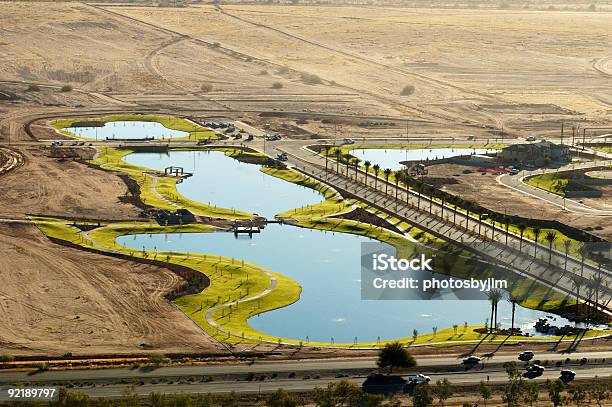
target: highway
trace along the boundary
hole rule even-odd
[[[139,395],[144,396],[155,393],[226,394],[232,392],[238,392],[242,394],[255,394],[272,392],[280,388],[293,392],[304,391],[310,391],[317,387],[325,387],[330,383],[342,380],[349,380],[358,384],[362,384],[368,374],[356,375],[350,375],[346,377],[320,377],[316,375],[298,375],[292,378],[273,378],[267,374],[264,378],[261,374],[255,374],[255,380],[249,381],[245,377],[229,380],[215,380],[205,379],[205,376],[177,377],[167,377],[149,381],[129,381],[125,380],[121,383],[88,383],[81,386],[74,386],[72,390],[82,392],[92,397],[101,397],[110,398],[123,396],[127,389],[131,389]],[[455,385],[476,384],[483,381],[493,384],[504,383],[507,379],[507,373],[500,368],[494,370],[477,368],[472,370],[457,372],[445,372],[428,374],[433,381],[447,379]],[[572,370],[576,371],[578,380],[591,379],[595,377],[608,377],[612,375],[612,366],[608,365],[598,366],[570,366]],[[558,378],[561,367],[551,367],[546,369],[543,375],[534,380],[540,381]],[[199,376],[203,373],[200,368]]]
[[[16,370],[0,371],[0,384],[27,382],[48,382],[86,380],[131,380],[135,379],[168,377],[211,376],[245,375],[251,372],[258,374],[282,374],[312,372],[320,374],[334,374],[345,371],[367,371],[376,368],[376,358],[349,358],[341,359],[278,361],[270,361],[238,364],[226,363],[199,365],[192,365],[161,367],[80,369],[42,371],[34,374],[30,371]],[[536,354],[534,360],[547,361],[551,362],[564,361],[569,357],[574,365],[584,357],[591,363],[600,363],[605,360],[612,360],[612,351],[596,352],[550,353]],[[455,356],[417,358],[418,369],[423,371],[445,369],[460,369],[461,358]],[[516,354],[501,354],[488,358],[484,358],[484,365],[500,367],[504,362],[518,361]]]

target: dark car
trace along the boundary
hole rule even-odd
[[[518,356],[518,359],[522,361],[529,361],[533,359],[534,355],[535,354],[531,351],[523,351],[525,352],[521,352]]]
[[[576,374],[574,371],[570,370],[562,370],[560,373],[560,379],[564,382],[566,383],[571,381],[575,379]]]

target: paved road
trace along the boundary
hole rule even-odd
[[[500,175],[495,179],[499,184],[535,198],[540,199],[572,212],[593,215],[612,216],[612,210],[592,208],[577,201],[563,197],[525,183],[525,179],[531,176],[547,173],[568,171],[576,169],[583,169],[592,168],[609,165],[612,165],[612,154],[592,151],[603,159],[600,161],[593,161],[582,163],[570,164],[554,170],[545,170],[523,171],[514,176],[507,174]]]
[[[134,385],[133,390],[140,395],[147,395],[153,393],[177,393],[204,394],[208,393],[217,394],[224,394],[234,392],[238,392],[242,394],[255,394],[272,392],[280,388],[290,391],[309,391],[317,387],[326,387],[329,383],[347,379],[360,385],[364,380],[364,376],[356,377],[352,376],[347,378],[314,378],[298,377],[291,379],[268,379],[261,381],[255,381],[235,380],[231,381],[193,382],[186,381],[175,383],[159,383],[155,384],[147,383]],[[504,370],[492,371],[477,371],[431,374],[432,381],[447,379],[456,385],[463,384],[474,384],[488,380],[492,383],[503,383],[507,381],[507,376]],[[110,398],[122,396],[129,387],[128,385],[99,385],[94,387],[84,387],[74,389],[93,397],[101,397]],[[577,372],[577,379],[591,379],[595,377],[606,377],[612,375],[612,366],[602,366],[604,367],[571,368]],[[561,368],[554,368],[546,369],[543,375],[535,380],[539,381],[558,378]]]
[[[37,382],[52,382],[56,381],[130,379],[169,377],[182,377],[208,375],[214,376],[244,374],[251,372],[258,374],[313,372],[331,372],[335,373],[344,371],[376,369],[375,358],[355,358],[347,359],[308,360],[265,362],[257,362],[253,364],[225,364],[147,368],[111,368],[93,369],[51,370],[33,374],[27,371],[0,371],[0,383]],[[612,359],[612,350],[603,352],[545,353],[537,353],[535,359],[543,361],[563,361],[569,358],[574,362],[583,358],[599,362],[603,359]],[[437,357],[417,358],[419,368],[425,372],[429,369],[455,367],[460,365],[460,357]],[[517,360],[516,354],[504,354],[485,359],[485,365],[500,364]]]

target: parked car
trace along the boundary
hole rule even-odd
[[[562,370],[560,373],[560,379],[564,382],[566,383],[571,381],[575,379],[576,374],[574,371],[570,370]]]
[[[63,142],[61,141],[54,141],[50,143],[52,147],[62,146],[63,144]]]
[[[410,383],[418,384],[421,383],[428,383],[431,381],[431,377],[421,374],[416,374],[418,375],[409,376],[408,379]]]
[[[469,365],[475,365],[481,362],[481,358],[476,356],[470,355],[472,356],[470,356],[463,358],[462,364]]]
[[[522,361],[529,361],[533,359],[534,355],[535,354],[531,351],[523,351],[525,352],[521,352],[518,356],[518,359]]]
[[[254,138],[253,134],[249,134],[245,141],[252,141]]]

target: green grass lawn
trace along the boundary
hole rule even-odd
[[[158,115],[124,114],[118,114],[101,117],[58,119],[51,122],[51,126],[64,135],[76,138],[87,139],[78,136],[65,129],[72,126],[74,123],[86,121],[91,122],[106,123],[118,121],[133,121],[156,122],[161,124],[168,129],[187,132],[189,135],[185,137],[170,139],[173,140],[184,140],[188,139],[195,140],[213,140],[218,139],[217,134],[213,131],[196,123],[185,119],[172,116]]]
[[[561,196],[565,196],[565,189],[568,183],[567,177],[562,174],[556,173],[544,173],[546,174],[537,175],[526,179],[527,184],[544,190],[555,194]]]
[[[140,199],[146,204],[161,209],[175,210],[181,208],[185,208],[198,215],[227,219],[247,219],[252,218],[256,215],[229,208],[222,208],[188,199],[178,192],[176,187],[178,179],[174,178],[153,175],[154,170],[130,164],[124,161],[124,157],[133,152],[132,150],[103,147],[98,149],[98,156],[91,162],[102,168],[125,173],[140,185]]]

